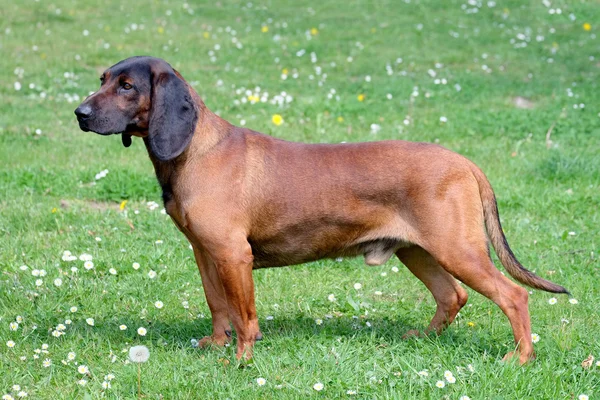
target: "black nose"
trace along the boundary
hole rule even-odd
[[[78,119],[85,119],[89,118],[92,114],[92,110],[90,106],[82,104],[74,111]]]

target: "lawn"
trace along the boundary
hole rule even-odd
[[[600,360],[600,63],[600,9],[596,1],[440,0],[328,1],[153,1],[143,5],[113,0],[100,2],[67,0],[15,2],[2,1],[0,20],[0,395],[10,398],[25,394],[32,398],[137,398],[137,366],[127,360],[130,346],[148,346],[151,358],[141,366],[142,393],[148,399],[200,398],[281,399],[327,398],[414,399],[600,399],[600,363],[581,364],[590,354]],[[264,341],[257,343],[252,363],[237,363],[234,345],[223,349],[196,349],[192,342],[211,332],[211,322],[199,275],[189,245],[162,210],[160,191],[145,149],[139,138],[126,150],[117,136],[104,137],[79,130],[72,110],[92,91],[98,89],[101,71],[131,55],[152,55],[166,59],[194,86],[209,108],[229,121],[287,140],[330,143],[398,139],[439,143],[470,158],[485,171],[495,189],[505,233],[521,263],[538,274],[568,288],[573,298],[531,290],[530,309],[538,359],[524,367],[500,362],[503,355],[514,348],[509,322],[496,305],[469,289],[470,301],[443,335],[403,341],[406,330],[427,327],[436,305],[428,291],[396,258],[380,267],[366,267],[361,259],[325,260],[295,267],[254,271],[257,305]]]

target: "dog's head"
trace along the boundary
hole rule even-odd
[[[123,144],[127,147],[131,144],[131,136],[147,137],[150,150],[157,159],[165,161],[175,158],[185,150],[193,135],[198,116],[198,108],[193,99],[188,86],[181,76],[165,60],[149,57],[133,57],[122,61],[106,70],[100,78],[101,84],[100,89],[84,100],[75,111],[80,128],[84,131],[92,131],[102,135],[122,133]]]

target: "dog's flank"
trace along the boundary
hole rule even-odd
[[[484,173],[469,160],[437,145],[396,141],[325,145],[288,142],[232,125],[211,112],[178,72],[163,60],[149,57],[134,57],[121,62],[105,71],[101,88],[82,103],[76,111],[81,130],[103,134],[124,133],[123,145],[127,145],[129,136],[143,137],[162,189],[166,211],[192,245],[212,317],[213,333],[200,341],[200,346],[223,345],[231,341],[231,324],[237,333],[237,357],[251,357],[254,342],[261,337],[255,305],[252,271],[256,268],[291,265],[328,257],[363,256],[368,265],[380,265],[394,255],[431,291],[438,308],[425,332],[440,332],[450,324],[467,301],[468,295],[457,279],[495,302],[507,316],[512,326],[517,352],[507,354],[506,359],[516,356],[522,364],[534,357],[529,315],[527,290],[511,281],[496,269],[489,256],[488,238],[505,268],[518,281],[532,287],[552,292],[567,293],[564,288],[541,278],[521,266],[510,249],[501,228],[494,193]]]

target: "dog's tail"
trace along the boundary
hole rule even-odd
[[[570,294],[565,288],[542,278],[536,275],[522,266],[513,253],[509,246],[501,226],[496,199],[490,183],[482,171],[477,166],[473,165],[472,170],[475,177],[478,183],[480,195],[483,207],[484,218],[486,229],[492,245],[500,261],[510,275],[518,281],[533,288],[540,289],[549,292]]]

